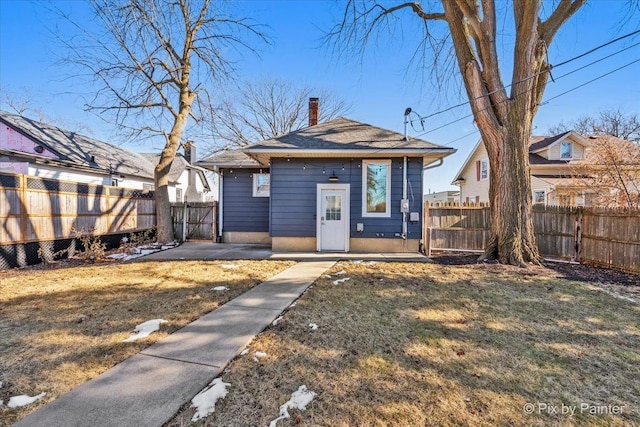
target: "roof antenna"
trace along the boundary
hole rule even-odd
[[[404,136],[403,140],[406,141],[408,140],[407,134],[408,128],[407,130],[408,121],[408,117],[412,110],[409,106],[405,111],[404,114]]]

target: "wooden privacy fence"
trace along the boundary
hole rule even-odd
[[[532,217],[537,244],[541,255],[548,258],[568,259],[632,272],[640,273],[640,209],[616,208],[533,206]],[[433,251],[482,251],[487,243],[491,218],[489,205],[483,204],[439,204],[431,206],[427,201],[424,207],[424,241],[427,254]]]
[[[76,231],[97,235],[127,233],[145,230],[155,226],[155,205],[153,192],[98,185],[87,184],[22,175],[0,173],[0,245],[8,245],[66,239],[76,237]]]
[[[179,242],[191,239],[198,240],[215,240],[217,236],[217,202],[197,202],[175,203],[171,203],[171,214],[173,219],[174,233]]]

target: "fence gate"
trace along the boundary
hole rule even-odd
[[[191,239],[196,240],[215,240],[217,227],[216,218],[217,220],[217,202],[188,202],[184,203],[171,203],[171,212],[173,220],[174,234],[179,241],[183,241]]]

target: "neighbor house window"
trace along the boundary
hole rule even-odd
[[[561,144],[560,151],[560,155],[561,159],[571,159],[572,157],[572,143],[570,142],[562,142]]]
[[[261,173],[253,173],[253,197],[269,197],[270,193],[270,175]]]
[[[391,160],[363,160],[362,167],[363,192],[362,201],[363,205],[362,214],[363,217],[390,217],[390,202],[391,164]]]
[[[488,159],[483,159],[485,160],[481,160],[480,167],[480,178],[483,180],[488,179],[489,163]]]
[[[153,191],[154,189],[154,185],[152,184],[143,183],[143,190],[146,191]]]
[[[182,190],[181,188],[176,188],[176,202],[181,202],[183,201]]]
[[[118,187],[118,179],[112,178],[111,181],[111,186],[116,187]]]
[[[489,173],[489,163],[488,159],[482,159],[484,160],[480,160],[476,161],[476,175],[477,181],[484,180],[488,179]]]
[[[534,204],[545,204],[545,191],[534,191]]]

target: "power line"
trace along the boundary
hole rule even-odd
[[[571,92],[587,85],[607,76],[636,63],[640,62],[640,58],[633,61],[597,77],[559,94],[542,102],[540,105],[545,105],[550,101]],[[474,114],[472,113],[456,119],[435,128],[425,131],[418,135],[418,137],[441,129],[463,120],[474,116]],[[516,94],[515,97],[519,96],[527,91],[526,90]],[[571,73],[571,72],[557,78],[558,79],[565,77]],[[485,111],[489,109],[489,107],[478,111],[480,112]],[[509,101],[512,99],[505,99],[507,100],[500,101],[500,103]]]
[[[633,61],[595,78],[568,90],[548,99],[539,105],[544,105],[552,100],[571,92],[589,84],[609,75],[620,70],[632,65],[638,62],[640,62],[640,58]]]
[[[570,59],[555,65],[555,67],[561,66],[590,54],[600,49],[616,42],[632,36],[636,34],[640,33],[640,29],[617,38],[596,47],[588,51],[581,54]]]
[[[640,29],[629,33],[595,47],[585,52],[575,56],[555,65],[550,64],[548,68],[540,71],[530,76],[524,78],[518,81],[505,86],[504,89],[509,88],[515,84],[522,83],[536,77],[542,73],[549,72],[553,69],[567,64],[595,52],[600,49],[639,33],[640,33]],[[483,95],[436,112],[425,116],[421,116],[418,114],[420,123],[427,119],[452,110],[468,104],[475,100],[481,99],[503,90],[502,88],[500,88]],[[600,59],[575,70],[573,72],[580,70],[627,50],[640,44],[640,43],[636,43],[636,44],[629,46]],[[563,77],[572,73],[568,73],[558,78]],[[413,125],[414,120],[408,121]],[[461,120],[470,116],[464,116]],[[451,125],[459,120],[450,123]]]

